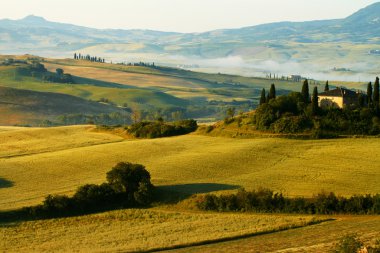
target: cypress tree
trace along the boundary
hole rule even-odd
[[[376,77],[376,80],[374,84],[374,88],[373,99],[374,107],[376,110],[376,112],[378,112],[379,106],[379,79],[380,78]]]
[[[266,101],[266,93],[264,88],[263,87],[261,94],[260,101],[260,105],[264,104]]]
[[[76,61],[77,57],[77,54],[75,52],[74,54],[74,58]]]
[[[317,115],[318,113],[319,108],[318,101],[318,91],[317,87],[314,87],[313,93],[312,96],[312,101],[311,99],[312,105],[312,115]]]
[[[310,103],[310,99],[309,88],[308,80],[306,78],[303,83],[301,94],[302,94],[303,99],[305,103]]]
[[[329,83],[327,80],[325,86],[324,91],[326,91],[324,92],[329,91]]]
[[[369,82],[367,88],[367,102],[369,108],[372,104],[372,84],[373,83]]]
[[[270,88],[269,95],[269,100],[277,98],[276,97],[275,85],[273,84],[272,83]]]

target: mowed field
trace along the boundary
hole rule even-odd
[[[199,193],[223,190],[231,190],[243,187],[249,190],[264,187],[280,192],[288,196],[311,196],[323,190],[332,191],[339,195],[348,196],[355,194],[380,193],[380,143],[378,138],[358,138],[327,140],[296,140],[273,138],[241,139],[211,137],[192,134],[177,137],[147,140],[125,140],[107,133],[96,133],[93,126],[74,126],[43,129],[15,128],[16,130],[0,131],[1,146],[0,153],[0,209],[11,209],[39,203],[49,194],[72,194],[78,186],[88,183],[101,183],[105,181],[105,175],[117,162],[124,161],[144,164],[150,172],[154,184],[184,193]]]

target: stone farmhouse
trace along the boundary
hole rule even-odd
[[[354,107],[358,106],[359,102],[359,93],[356,92],[345,88],[342,88],[338,87],[338,88],[320,93],[318,97],[319,106],[323,108],[330,107],[342,108],[347,107]]]

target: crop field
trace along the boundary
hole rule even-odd
[[[85,216],[47,220],[23,222],[16,224],[4,225],[0,227],[0,233],[2,240],[1,250],[8,252],[90,252],[138,251],[199,243],[207,241],[281,230],[304,225],[324,219],[311,216],[244,214],[230,214],[168,211],[151,209],[147,210],[141,209],[131,210],[127,209]]]
[[[76,126],[76,127],[51,128],[43,130],[25,128],[0,132],[2,139],[2,145],[0,163],[0,209],[11,209],[40,203],[47,194],[72,194],[77,187],[86,183],[101,183],[105,181],[105,175],[117,162],[126,161],[145,165],[151,173],[153,184],[186,194],[231,190],[243,187],[249,190],[261,187],[269,188],[289,196],[311,196],[323,190],[332,191],[339,195],[348,196],[355,194],[374,194],[380,192],[379,173],[380,141],[376,138],[355,138],[328,140],[296,140],[273,138],[239,139],[203,136],[195,134],[169,138],[145,140],[123,140],[119,137],[104,133],[91,132],[91,127]]]
[[[374,246],[380,238],[380,217],[376,216],[336,216],[334,221],[322,223],[321,224],[284,231],[237,240],[195,247],[169,251],[175,253],[191,253],[216,252],[220,253],[239,252],[250,252],[254,253],[267,252],[279,252],[284,253],[305,252],[310,253],[333,252],[334,249],[340,238],[346,235],[356,233],[365,246]]]

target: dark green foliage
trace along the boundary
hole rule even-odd
[[[269,91],[269,102],[271,99],[275,99],[276,97],[276,91],[274,83],[273,85],[272,83]]]
[[[142,191],[145,189],[148,191],[152,189],[150,182],[150,175],[143,165],[121,162],[115,166],[108,172],[106,177],[109,184],[116,193],[121,193],[126,194],[128,200],[134,200],[134,195],[138,190]],[[145,193],[149,195],[149,192]],[[140,190],[140,186],[142,187]]]
[[[308,80],[306,78],[303,83],[301,94],[302,94],[303,102],[306,103],[310,103],[310,99],[309,88]]]
[[[260,101],[259,105],[261,105],[265,103],[266,101],[266,93],[264,88],[263,87],[261,94]]]
[[[376,77],[375,84],[374,82],[374,87],[373,102],[375,103],[379,103],[379,77]]]
[[[62,76],[64,72],[64,70],[60,68],[57,68],[56,71],[57,76]]]
[[[372,105],[373,100],[372,99],[372,92],[373,94],[372,84],[370,81],[367,86],[367,101],[368,107],[371,107]]]
[[[329,83],[327,80],[325,86],[324,91],[326,91],[324,92],[329,91]]]
[[[359,251],[363,245],[361,241],[357,238],[357,235],[353,234],[349,235],[346,235],[340,239],[339,243],[336,247],[335,251],[333,252],[340,253],[355,253]]]
[[[57,119],[56,123],[60,125],[71,125],[82,124],[86,124],[107,125],[105,126],[114,125],[123,125],[131,121],[130,115],[127,113],[114,112],[109,114],[104,113],[96,115],[78,114],[67,114],[58,116]]]
[[[44,218],[77,215],[123,207],[145,206],[150,204],[153,199],[154,191],[154,187],[150,181],[150,175],[143,165],[120,162],[112,170],[107,173],[107,177],[108,183],[104,183],[100,185],[88,184],[79,187],[76,192],[71,198],[64,195],[48,195],[41,205],[30,207],[26,207],[19,211],[21,215],[25,215],[31,218]]]
[[[31,71],[43,73],[47,72],[47,70],[44,65],[39,62],[35,61],[32,62],[32,63],[28,65],[28,69]]]
[[[297,132],[301,131],[310,125],[310,123],[305,117],[301,115],[305,107],[301,94],[297,92],[293,92],[286,96],[281,96],[276,99],[270,100],[269,103],[264,104],[257,109],[254,120],[256,127],[260,130],[274,130],[279,133],[288,131],[284,129],[292,129],[291,132]],[[275,127],[274,123],[281,118],[287,118],[289,119],[284,119],[278,122]]]
[[[312,105],[311,103],[312,107],[312,114],[313,116],[317,115],[319,111],[318,98],[318,91],[317,87],[314,87],[312,98]]]
[[[161,121],[151,122],[144,121],[133,124],[127,128],[127,132],[138,138],[156,138],[173,136],[187,134],[196,130],[197,128],[197,122],[191,119],[189,120],[183,120],[171,123],[166,123]]]
[[[321,193],[309,199],[303,198],[288,198],[279,193],[275,193],[268,189],[261,189],[248,192],[243,189],[234,194],[222,195],[218,196],[211,194],[204,195],[197,199],[197,206],[202,210],[225,211],[248,211],[270,213],[275,213],[279,212],[286,213],[326,214],[380,214],[380,195],[378,194],[373,196],[369,195],[365,195],[353,196],[349,198],[338,197],[333,193]]]
[[[304,102],[304,97],[301,93],[295,92],[272,99],[267,103],[263,104],[257,109],[253,119],[253,122],[258,130],[262,130],[271,131],[277,133],[292,133],[290,134],[300,133],[311,134],[310,137],[315,138],[335,138],[340,135],[376,135],[380,134],[380,120],[375,108],[369,108],[359,107],[355,109],[324,108],[320,108],[318,104],[318,91],[316,87],[313,89],[312,103],[308,104]],[[360,97],[364,101],[364,94]]]

